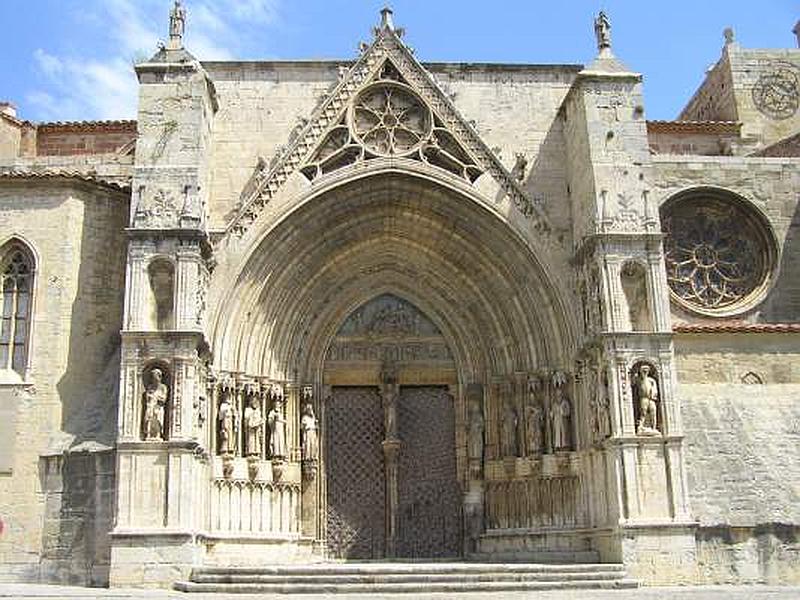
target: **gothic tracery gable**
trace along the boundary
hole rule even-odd
[[[242,236],[292,174],[298,171],[311,180],[368,157],[411,157],[449,172],[472,184],[482,173],[488,173],[498,184],[503,193],[543,237],[549,237],[552,228],[543,212],[526,195],[519,184],[469,124],[459,113],[448,97],[400,39],[401,31],[384,23],[376,32],[375,40],[343,75],[333,91],[325,97],[308,120],[297,131],[270,164],[261,162],[243,191],[237,212],[227,227],[229,233]]]

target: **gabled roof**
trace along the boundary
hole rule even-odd
[[[313,164],[315,155],[337,127],[342,127],[342,123],[353,102],[363,90],[376,81],[383,81],[380,74],[387,64],[396,71],[402,82],[428,105],[441,129],[447,132],[453,142],[453,153],[459,155],[464,163],[471,161],[479,172],[486,173],[494,179],[519,212],[531,221],[534,229],[543,234],[553,231],[547,217],[529,198],[494,153],[480,137],[471,124],[463,118],[448,97],[401,39],[402,31],[395,28],[391,21],[391,12],[384,8],[382,25],[375,29],[375,39],[346,71],[333,91],[319,104],[306,123],[289,142],[285,149],[270,165],[260,163],[243,193],[237,209],[227,228],[228,233],[243,235],[265,207],[291,175]]]

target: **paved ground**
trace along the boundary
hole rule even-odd
[[[522,593],[499,593],[493,594],[477,593],[471,596],[447,594],[400,594],[375,596],[368,594],[327,596],[336,600],[462,600],[467,597],[479,600],[710,600],[800,600],[800,587],[744,586],[704,586],[700,587],[642,588],[635,590],[609,591],[595,591],[589,590]],[[219,600],[227,596],[220,594],[185,594],[167,591],[108,589],[92,589],[72,587],[24,584],[0,584],[0,599],[23,599],[52,600],[61,599],[102,600],[106,599],[125,600]],[[309,600],[325,596],[279,596],[234,594],[226,597],[238,600],[260,599]]]

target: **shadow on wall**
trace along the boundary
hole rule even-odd
[[[63,446],[52,450],[52,454],[41,457],[39,466],[42,489],[46,496],[45,529],[42,540],[41,580],[83,585],[107,585],[110,560],[110,531],[113,525],[115,464],[114,444],[116,428],[120,359],[120,333],[123,317],[127,239],[124,233],[128,211],[127,202],[118,192],[84,193],[84,215],[81,234],[78,277],[76,293],[71,312],[67,362],[63,376],[56,386],[62,407]]]
[[[800,201],[796,206],[782,249],[781,261],[776,272],[777,279],[764,304],[761,313],[761,321],[769,323],[784,323],[800,321]]]

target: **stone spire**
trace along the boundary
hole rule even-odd
[[[183,38],[186,20],[186,10],[183,6],[180,0],[175,0],[174,5],[170,12],[169,41],[167,45],[167,50],[178,50],[183,49]]]
[[[800,20],[798,20],[794,27],[792,31],[795,34],[797,43],[797,47],[800,48]]]
[[[601,55],[611,53],[611,28],[610,21],[605,12],[601,10],[595,19],[594,23],[594,27],[598,50]]]

